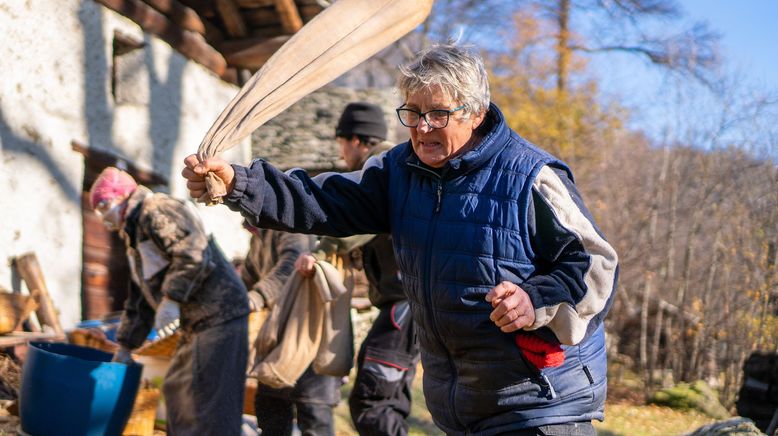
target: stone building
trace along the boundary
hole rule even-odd
[[[144,184],[183,199],[188,195],[180,173],[183,157],[194,152],[216,117],[238,91],[240,84],[285,40],[322,9],[315,0],[289,0],[282,11],[274,2],[243,1],[173,0],[162,2],[134,0],[20,0],[0,3],[0,26],[3,30],[0,58],[3,79],[0,83],[0,183],[4,188],[0,200],[0,288],[25,292],[25,286],[8,262],[19,255],[35,252],[64,329],[86,318],[93,318],[121,308],[128,278],[118,273],[124,256],[120,241],[106,231],[89,208],[85,194],[98,172],[107,165],[123,166]],[[241,217],[222,207],[198,208],[207,226],[229,258],[244,255],[249,234],[240,228]],[[222,155],[231,162],[247,163],[251,155],[249,139]]]
[[[255,131],[252,137],[252,156],[263,158],[284,170],[295,167],[299,167],[315,173],[326,171],[345,171],[344,163],[339,157],[338,147],[334,139],[335,127],[343,110],[348,103],[356,101],[365,101],[379,105],[384,109],[390,143],[397,143],[408,140],[407,129],[401,126],[394,111],[400,104],[399,95],[391,88],[354,89],[332,85],[325,87],[305,97]]]

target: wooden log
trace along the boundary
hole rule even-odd
[[[266,39],[275,37],[283,34],[283,29],[280,24],[266,26],[266,27],[253,28],[250,33],[249,37],[264,38]]]
[[[302,27],[303,23],[296,5],[295,4],[294,0],[276,0],[275,3],[276,10],[279,15],[281,24],[286,34],[291,34],[296,33]]]
[[[318,13],[322,12],[323,8],[318,5],[299,5],[298,8],[301,17],[304,23],[306,23],[316,16]]]
[[[242,15],[245,22],[252,30],[252,31],[259,27],[263,27],[275,25],[280,25],[280,20],[278,14],[273,6],[268,7],[256,8],[244,10]]]
[[[273,6],[275,0],[237,0],[238,6],[242,8],[251,8],[260,7]]]
[[[59,319],[44,280],[43,274],[35,254],[33,253],[27,253],[15,258],[13,262],[21,278],[26,283],[27,287],[36,298],[38,305],[38,309],[36,313],[40,322],[51,327],[57,335],[63,335],[63,330],[60,324]]]
[[[182,4],[175,0],[142,0],[147,4],[163,14],[183,29],[195,32],[205,36],[206,30],[205,25],[196,11]]]
[[[158,37],[185,56],[199,63],[212,71],[220,77],[226,71],[226,62],[223,56],[204,40],[202,35],[182,28],[171,21],[162,14],[139,0],[95,0],[99,3],[134,21],[145,31]]]
[[[234,38],[242,38],[248,35],[248,31],[244,21],[240,13],[238,6],[234,0],[216,0],[216,8],[227,30],[228,35]]]
[[[231,67],[244,68],[254,70],[258,70],[289,38],[289,36],[280,36],[273,38],[248,38],[240,40],[233,40],[220,44],[219,47],[228,63]]]

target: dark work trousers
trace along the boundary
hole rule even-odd
[[[246,363],[248,358],[248,336],[247,315],[197,332],[184,331],[162,387],[167,411],[167,435],[224,435],[239,436],[241,432]]]
[[[340,399],[339,389],[341,384],[340,378],[336,377],[316,374],[310,366],[298,380],[293,388],[276,389],[260,384],[257,388],[255,399],[255,409],[258,427],[262,430],[262,436],[287,436],[292,434],[294,417],[296,412],[297,425],[303,436],[335,436],[334,426],[333,409]]]
[[[407,435],[408,425],[405,419],[409,416],[411,405],[411,386],[419,356],[419,349],[407,300],[383,306],[360,348],[357,364],[357,376],[349,400],[350,413],[355,427],[361,436],[370,435]]]

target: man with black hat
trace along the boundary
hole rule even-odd
[[[372,304],[379,309],[379,314],[363,342],[358,355],[356,380],[349,399],[352,420],[360,435],[404,435],[408,433],[408,425],[405,420],[410,413],[411,397],[411,386],[419,356],[419,351],[407,300],[404,293],[398,267],[395,261],[391,238],[388,234],[374,235],[358,235],[346,238],[321,237],[314,253],[301,254],[295,266],[301,274],[312,274],[315,260],[331,259],[335,255],[359,258],[361,253],[362,264],[369,283],[369,297]],[[367,103],[359,102],[347,104],[336,128],[336,140],[340,146],[340,153],[350,171],[361,169],[367,160],[390,149],[392,145],[386,142],[387,132],[383,111],[379,106]]]

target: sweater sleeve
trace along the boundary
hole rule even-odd
[[[533,199],[529,217],[531,241],[537,260],[537,273],[520,286],[529,294],[535,309],[536,320],[529,330],[547,326],[563,344],[577,344],[592,330],[598,326],[611,304],[617,282],[618,264],[617,254],[598,229],[575,186],[565,173],[545,165],[534,180],[532,193]]]
[[[311,179],[304,170],[296,169],[283,173],[264,160],[257,159],[248,167],[233,165],[235,172],[235,187],[225,199],[225,204],[233,210],[238,211],[254,226],[294,232],[342,237],[357,234],[384,233],[389,231],[387,194],[388,190],[388,171],[386,167],[386,153],[369,158],[362,170],[346,173],[322,173]]]
[[[116,336],[118,343],[127,348],[132,350],[142,345],[152,328],[154,317],[154,310],[148,303],[135,283],[130,281],[129,285],[128,296],[125,301],[124,308]]]
[[[271,269],[254,284],[250,289],[260,293],[269,307],[273,307],[278,300],[285,283],[294,271],[294,265],[299,255],[309,250],[312,244],[312,236],[300,234],[282,232],[276,240],[277,244],[278,257],[276,262]]]

